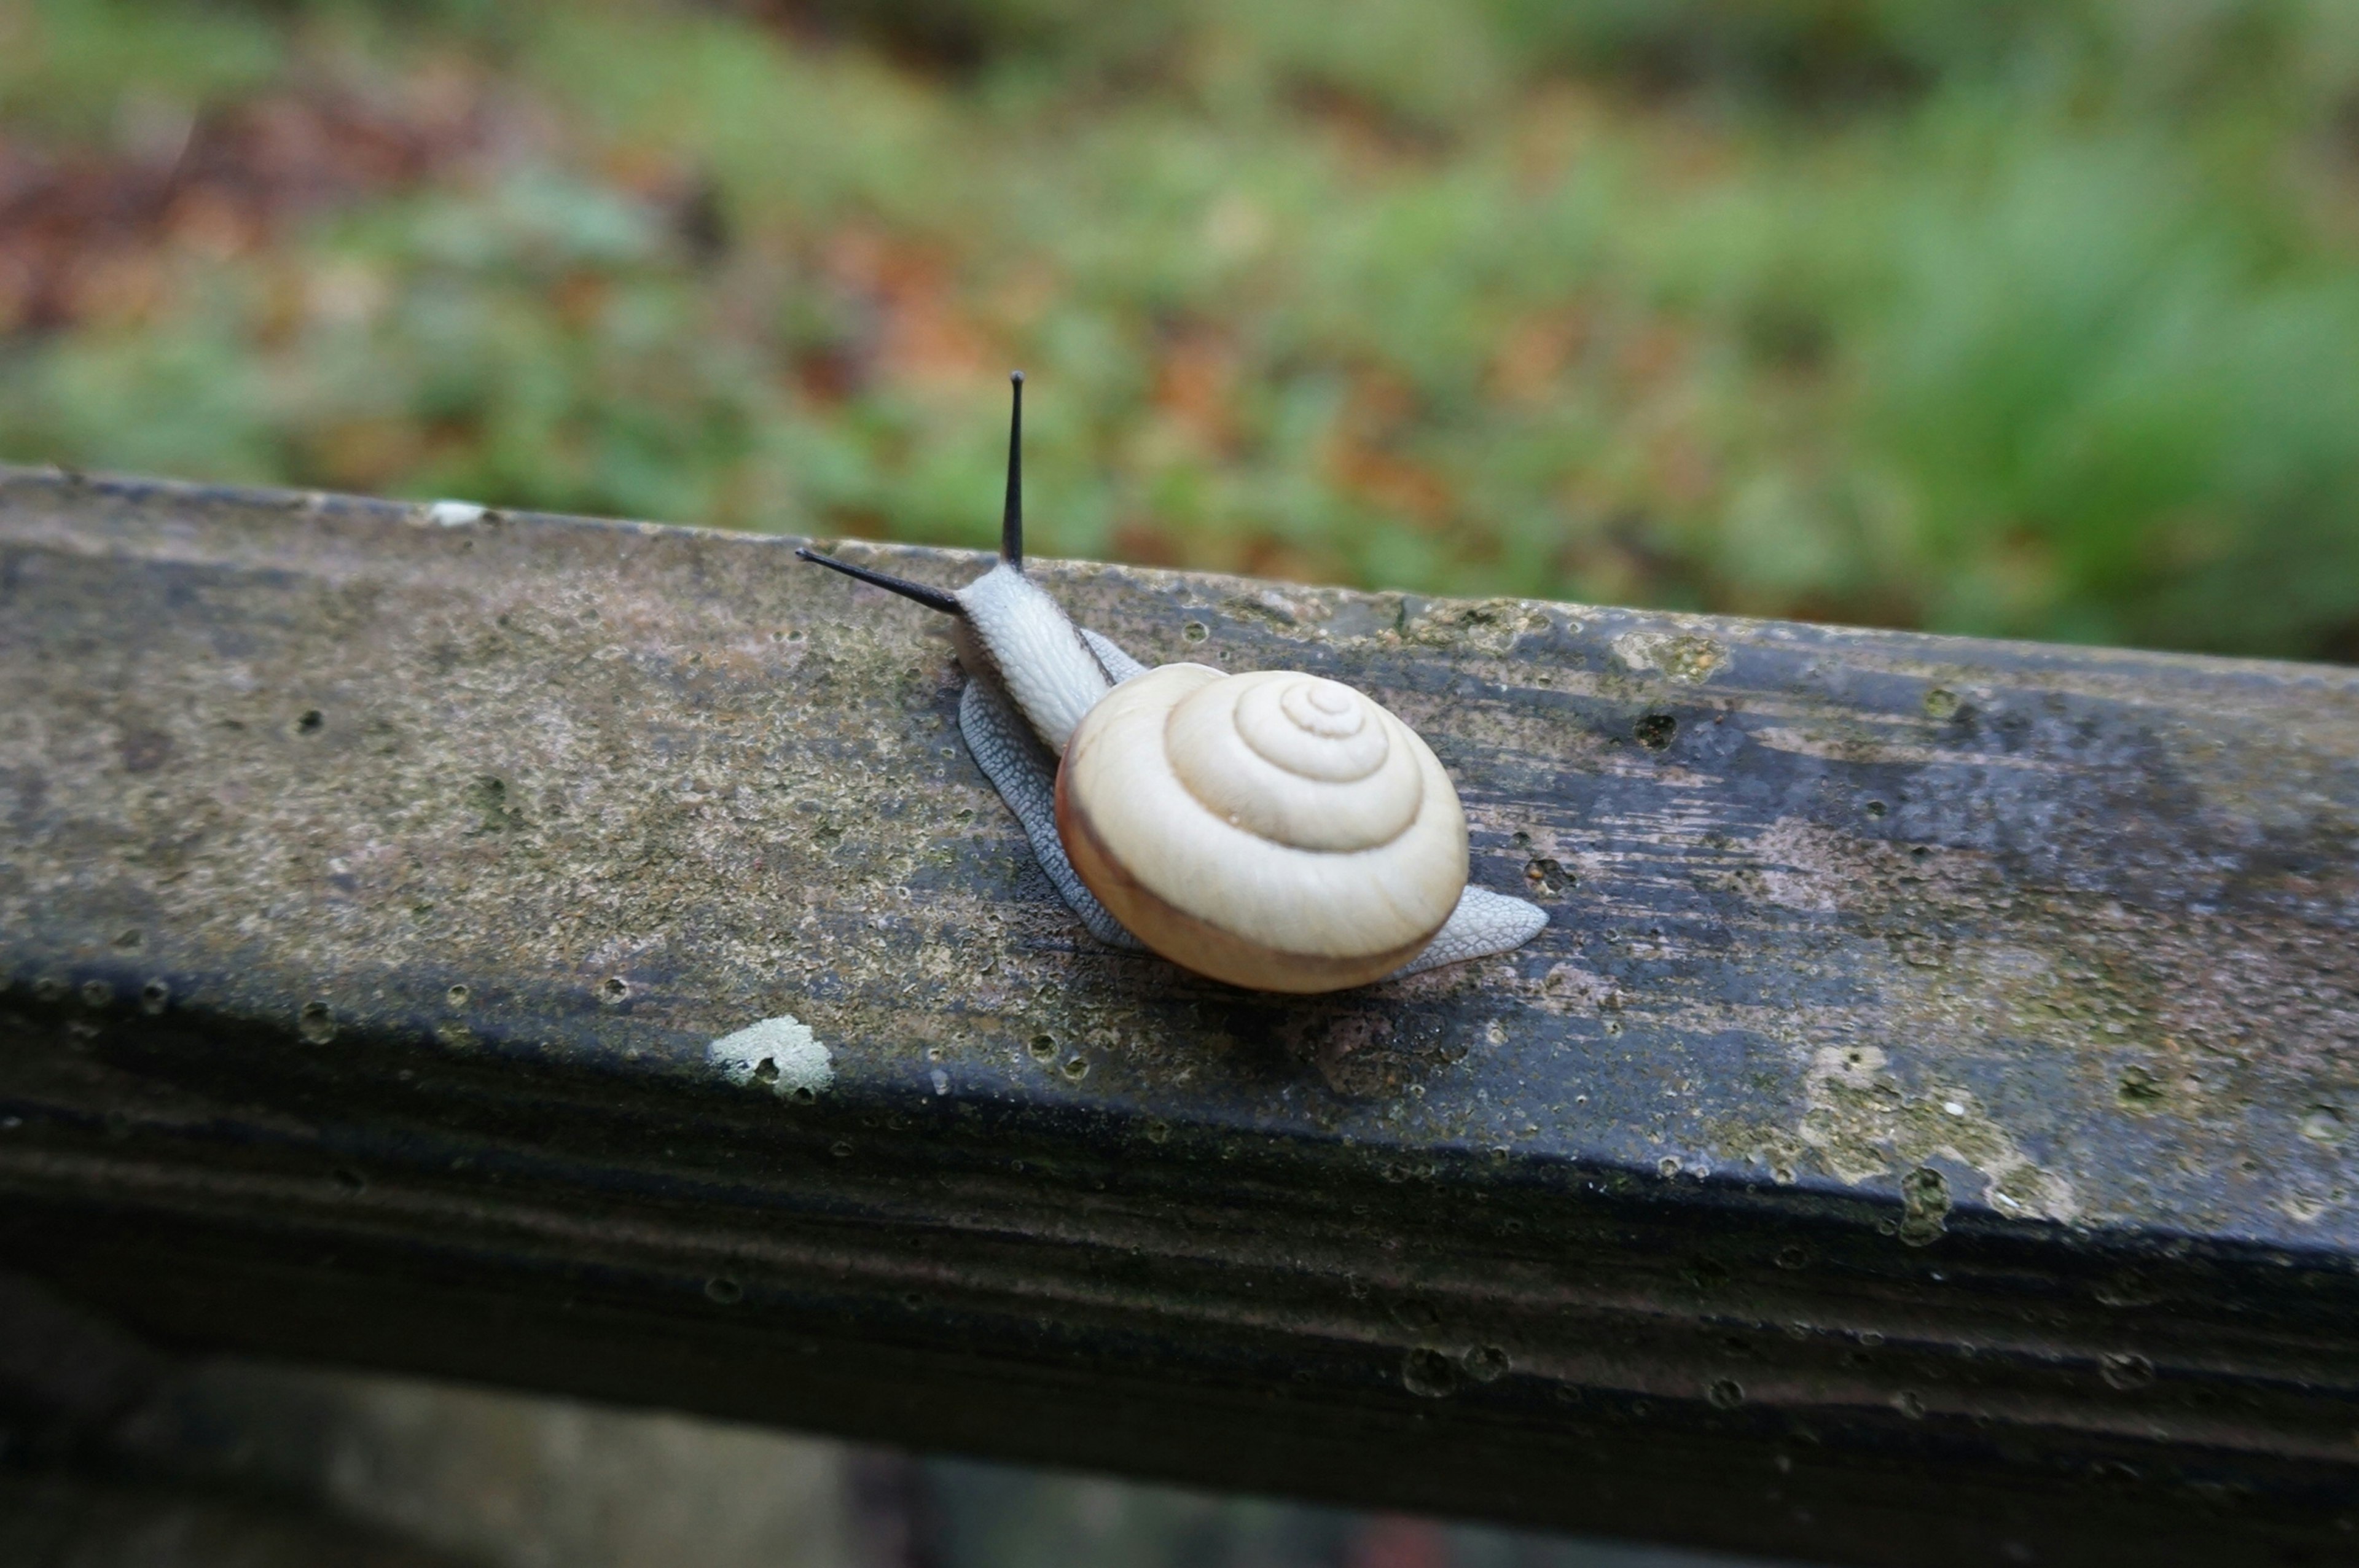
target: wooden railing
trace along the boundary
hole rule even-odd
[[[1459,602],[1040,562],[1069,608],[1145,658],[1331,671],[1382,696],[1434,743],[1471,809],[1476,881],[1543,901],[1552,925],[1513,957],[1320,1000],[1245,995],[1088,940],[959,743],[948,640],[926,612],[793,563],[784,539],[0,470],[0,1264],[25,1290],[168,1353],[223,1348],[457,1376],[1009,1457],[1857,1563],[2327,1562],[2359,1548],[2359,672],[1503,601]],[[873,547],[865,559],[944,583],[973,570],[958,553]]]

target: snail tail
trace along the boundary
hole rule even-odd
[[[1528,942],[1549,925],[1547,913],[1537,904],[1471,885],[1464,889],[1449,921],[1423,951],[1385,979],[1399,979],[1441,966],[1508,952]]]

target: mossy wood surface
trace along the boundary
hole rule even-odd
[[[788,539],[0,471],[0,1260],[160,1341],[410,1368],[983,1452],[1858,1563],[2322,1562],[2359,1546],[2359,672],[1512,602],[1451,602],[1039,561],[1034,570],[1078,616],[1147,661],[1316,669],[1370,689],[1431,741],[1470,809],[1476,881],[1542,901],[1553,924],[1516,955],[1321,1000],[1248,996],[1092,943],[1054,895],[956,735],[957,675],[941,618],[792,561]],[[849,554],[946,585],[975,571],[973,557],[847,545]],[[775,1052],[714,1053],[712,1042],[784,1017]]]

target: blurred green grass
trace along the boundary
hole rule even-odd
[[[0,0],[0,457],[766,528],[986,544],[994,532],[1005,368],[1033,373],[1027,470],[1038,549],[1439,591],[1649,603],[1989,633],[2325,657],[2359,655],[2359,9],[2335,0],[823,0],[794,5]]]

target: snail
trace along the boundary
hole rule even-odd
[[[954,642],[969,679],[961,696],[960,726],[971,753],[1016,815],[1044,871],[1093,935],[1114,947],[1148,949],[1191,971],[1247,989],[1301,993],[1332,990],[1516,948],[1548,924],[1538,905],[1470,886],[1467,821],[1453,785],[1429,746],[1396,716],[1355,688],[1312,675],[1275,670],[1234,675],[1192,662],[1147,668],[1101,634],[1077,625],[1023,570],[1020,453],[1022,373],[1014,373],[1006,501],[999,561],[980,578],[955,591],[907,581],[803,547],[796,555],[955,617]]]

